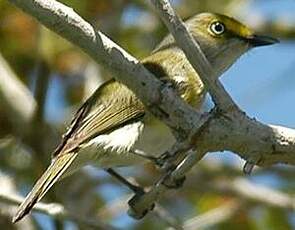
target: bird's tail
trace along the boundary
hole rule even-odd
[[[60,155],[55,158],[45,172],[41,177],[36,183],[31,191],[24,200],[20,206],[19,206],[17,211],[13,218],[13,223],[17,222],[30,212],[33,207],[47,192],[53,185],[55,183],[59,180],[64,173],[69,167],[77,156],[77,153],[73,152],[74,153],[69,153]]]

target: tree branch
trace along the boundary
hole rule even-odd
[[[220,109],[226,111],[237,106],[224,88],[218,79],[217,75],[212,68],[208,60],[207,60],[198,43],[188,31],[186,27],[182,21],[172,8],[169,0],[151,0],[154,7],[176,41],[178,46],[182,49],[185,54],[187,58],[198,74],[205,86],[205,87],[209,92],[216,106]]]
[[[242,204],[243,203],[237,200],[231,200],[223,205],[207,212],[205,213],[185,221],[183,228],[184,230],[205,229],[209,228],[216,225],[217,224],[225,221],[230,219],[232,217],[237,214],[237,211],[241,208]],[[170,227],[169,230],[171,230]]]
[[[197,112],[180,99],[172,89],[158,80],[148,71],[132,56],[112,41],[105,35],[99,31],[96,31],[89,23],[84,20],[70,8],[54,0],[8,0],[27,13],[33,16],[43,24],[80,48],[97,62],[105,66],[114,73],[114,76],[134,91],[134,92],[151,111],[163,117],[163,121],[167,123],[171,128],[177,130],[181,129],[186,134],[190,132],[193,124],[197,124],[201,117]],[[167,112],[170,116],[165,116],[161,111]],[[179,117],[185,118],[181,123]]]
[[[24,125],[31,121],[36,108],[36,102],[30,91],[28,89],[17,77],[13,71],[5,60],[0,53],[0,105],[7,114],[9,120],[13,126],[16,131],[23,130]]]
[[[228,180],[221,180],[212,186],[212,187],[224,192],[231,194],[233,194],[239,198],[239,199],[243,200],[251,201],[255,203],[262,203],[268,206],[271,206],[287,210],[295,211],[295,197],[277,190],[269,188],[264,186],[260,186],[252,183],[244,178],[238,177],[230,181]]]

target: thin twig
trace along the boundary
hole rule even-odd
[[[224,192],[232,193],[240,198],[245,199],[249,201],[261,203],[266,205],[293,211],[295,210],[295,195],[290,195],[272,188],[270,188],[252,183],[247,179],[240,177],[238,177],[232,180],[220,180],[215,183],[212,187]]]
[[[203,157],[203,154],[194,152],[195,151],[190,151],[186,158],[180,163],[174,171],[165,173],[158,181],[149,191],[144,194],[140,196],[136,195],[129,201],[130,208],[128,212],[133,217],[138,219],[143,217],[148,211],[153,209],[155,204],[154,203],[160,199],[160,198],[168,188],[165,184],[169,184],[177,181],[183,178],[188,171]]]
[[[175,217],[169,213],[169,211],[162,207],[163,206],[157,205],[157,207],[155,209],[155,215],[159,217],[160,219],[161,220],[165,222],[171,228],[175,230],[183,230],[182,223]]]
[[[219,207],[209,211],[205,213],[188,220],[184,223],[183,229],[185,230],[206,229],[207,229],[217,224],[225,221],[228,220],[238,213],[236,212],[241,208],[242,204],[243,203],[237,200],[232,200]]]

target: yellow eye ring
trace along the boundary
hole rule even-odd
[[[210,27],[210,31],[215,35],[220,35],[224,33],[225,31],[225,25],[222,23],[218,21],[214,21],[216,22],[211,23]]]

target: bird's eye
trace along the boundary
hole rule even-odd
[[[216,35],[220,35],[224,33],[225,31],[225,25],[223,23],[216,21],[214,22],[210,25],[210,29],[212,33]]]

